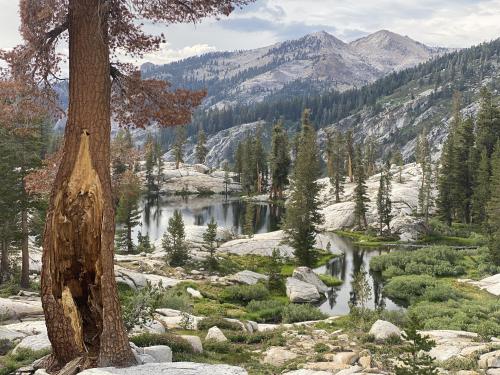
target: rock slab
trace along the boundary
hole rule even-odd
[[[320,294],[315,286],[292,277],[288,277],[286,283],[286,293],[290,301],[296,303],[303,303],[316,302],[320,300]]]
[[[225,365],[211,365],[204,363],[180,362],[176,362],[174,363],[162,363],[156,364],[152,363],[139,366],[135,366],[126,368],[116,368],[112,367],[106,368],[99,368],[87,370],[80,373],[82,375],[248,375],[247,371],[240,367]]]

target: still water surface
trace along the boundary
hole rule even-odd
[[[160,196],[153,199],[144,199],[140,205],[143,210],[141,226],[136,228],[136,234],[140,229],[143,234],[148,234],[153,242],[161,238],[175,209],[181,210],[185,225],[205,225],[214,217],[219,227],[229,228],[235,233],[246,233],[250,230],[254,233],[265,233],[280,229],[280,224],[284,214],[284,208],[265,203],[250,204],[237,198],[230,198],[226,199],[222,196],[200,197]],[[369,302],[369,308],[384,307],[389,310],[396,310],[402,308],[389,299],[382,296],[382,283],[376,275],[371,275],[369,271],[369,262],[372,257],[388,252],[388,249],[368,248],[358,247],[349,239],[330,233],[332,251],[337,254],[343,253],[328,264],[316,269],[317,273],[328,274],[336,277],[343,281],[342,285],[331,288],[328,294],[328,298],[321,304],[320,309],[329,315],[344,315],[349,313],[349,303],[354,302],[356,298],[353,292],[352,283],[354,274],[362,270],[367,271],[368,281],[372,289],[372,295]]]

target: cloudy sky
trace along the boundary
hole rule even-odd
[[[500,0],[305,0],[258,0],[253,4],[235,12],[228,18],[224,18],[219,21],[210,19],[196,25],[175,25],[167,27],[148,25],[148,30],[166,33],[168,42],[161,50],[152,55],[146,56],[145,60],[157,63],[164,63],[206,52],[255,48],[281,41],[296,38],[315,31],[325,30],[345,41],[350,41],[381,29],[386,29],[412,38],[432,46],[465,47],[500,37]],[[0,0],[0,48],[10,48],[19,42],[18,30],[17,0]]]

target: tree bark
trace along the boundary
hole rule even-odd
[[[28,243],[29,237],[28,239],[29,234],[28,227],[28,213],[26,207],[24,207],[21,213],[21,225],[22,237],[21,250],[22,258],[21,277],[20,284],[21,288],[29,288],[30,283],[29,276],[29,252]]]
[[[69,0],[69,106],[62,160],[53,188],[45,227],[42,275],[41,279],[42,299],[48,334],[53,350],[53,362],[50,371],[54,371],[82,356],[85,366],[123,366],[135,363],[122,320],[113,268],[114,236],[115,227],[111,188],[110,167],[110,95],[111,91],[107,15],[101,0]]]

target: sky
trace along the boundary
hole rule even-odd
[[[469,46],[500,37],[500,0],[257,0],[256,2],[219,20],[209,19],[195,25],[189,24],[165,26],[146,24],[147,30],[156,33],[164,32],[168,42],[162,46],[161,50],[147,56],[137,64],[148,61],[158,64],[165,63],[208,52],[258,48],[282,41],[297,38],[316,31],[326,31],[347,42],[351,41],[382,29],[393,31],[429,45],[458,48]],[[10,48],[20,42],[18,30],[19,20],[16,0],[0,0],[0,48]]]

